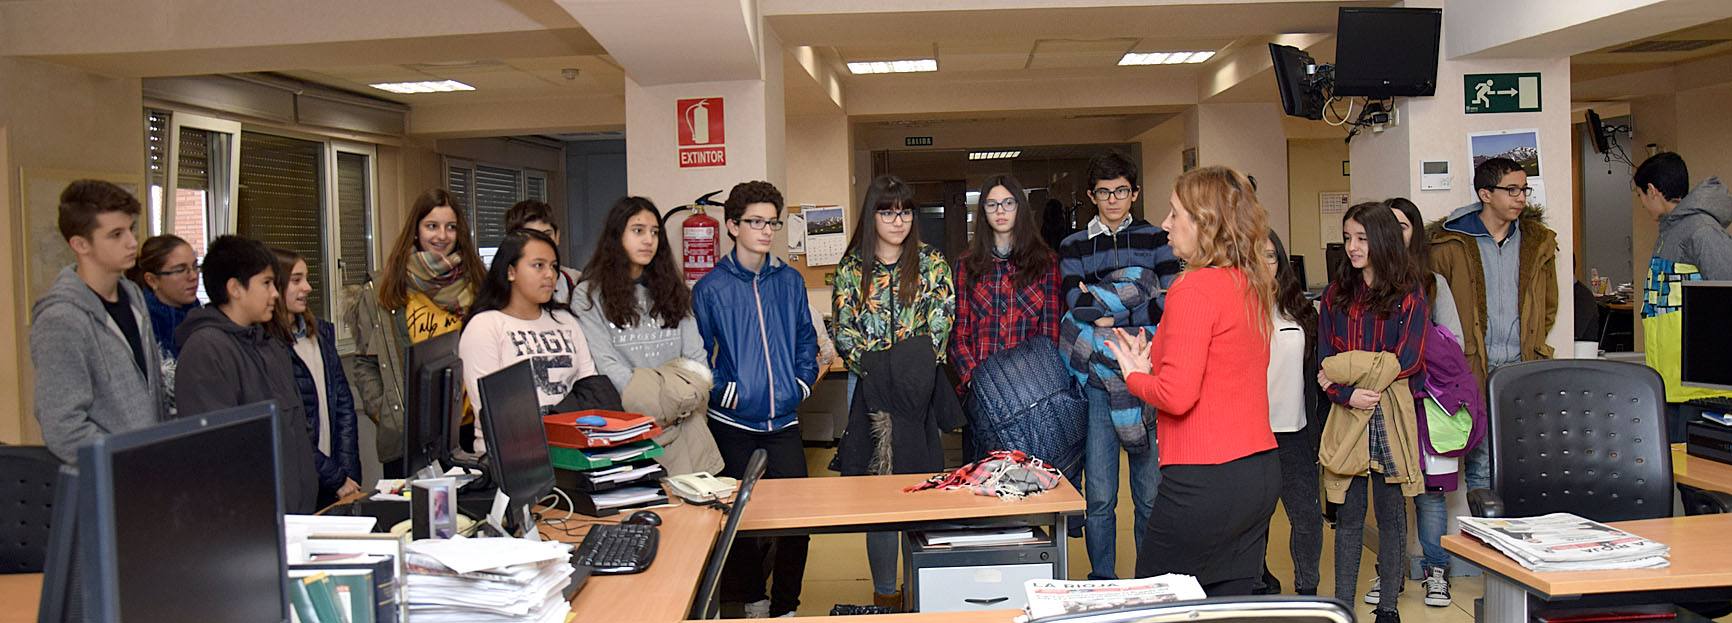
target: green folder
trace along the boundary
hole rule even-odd
[[[313,605],[308,590],[300,578],[292,578],[289,583],[291,604],[300,623],[323,623]]]
[[[331,581],[341,588],[346,588],[347,600],[343,599],[343,591],[339,590],[339,603],[347,602],[346,612],[349,623],[375,623],[375,613],[376,603],[372,571],[355,569],[356,570],[336,570],[328,571]]]
[[[349,623],[348,619],[344,614],[336,591],[336,587],[328,573],[320,572],[300,579],[310,598],[319,623]]]

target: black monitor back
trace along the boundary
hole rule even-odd
[[[552,490],[554,481],[531,360],[524,360],[481,378],[477,383],[482,407],[479,417],[486,444],[487,463],[492,479],[508,497],[512,510],[529,507]]]
[[[1441,9],[1411,8],[1342,7],[1338,11],[1334,96],[1364,96],[1376,98],[1396,96],[1431,96],[1435,93],[1442,14]]]
[[[79,545],[77,535],[78,472],[74,466],[62,465],[58,470],[49,539],[43,566],[44,577],[38,608],[38,623],[81,623],[85,620],[81,608],[80,582],[77,567],[78,558],[75,554]]]
[[[1313,86],[1307,67],[1316,64],[1311,56],[1299,48],[1273,43],[1269,44],[1277,86],[1284,112],[1287,115],[1317,120],[1322,119],[1323,95],[1320,89]]]
[[[738,489],[723,528],[712,549],[698,588],[699,592],[693,604],[691,615],[694,619],[715,619],[719,605],[716,600],[721,574],[737,534],[738,527],[753,490],[767,469],[767,452],[763,449],[758,449],[749,457],[743,480]]]
[[[91,621],[289,621],[288,605],[275,420],[279,416],[274,403],[265,402],[175,420],[145,429],[99,438],[79,450],[79,526],[77,535],[85,613]]]
[[[404,454],[406,475],[411,477],[422,468],[436,461],[449,464],[452,447],[457,443],[456,429],[451,425],[454,420],[460,421],[462,388],[461,364],[458,355],[460,331],[452,331],[412,345],[408,350],[405,375]]]

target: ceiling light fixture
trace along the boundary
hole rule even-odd
[[[1190,64],[1201,63],[1210,59],[1215,55],[1215,51],[1180,51],[1172,52],[1126,53],[1117,64],[1121,66],[1173,64]]]
[[[1020,156],[1022,150],[1007,150],[1003,151],[993,151],[971,152],[969,155],[969,160],[1012,159]]]
[[[936,59],[910,59],[906,60],[859,62],[851,62],[847,63],[850,72],[854,75],[892,73],[935,72],[938,68]]]
[[[393,93],[408,94],[465,91],[473,91],[476,87],[454,80],[444,80],[440,81],[401,82],[391,83],[375,83],[368,85],[373,88]]]

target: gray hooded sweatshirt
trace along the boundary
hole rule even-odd
[[[1732,196],[1717,178],[1709,178],[1696,187],[1682,199],[1675,209],[1659,219],[1657,239],[1654,254],[1662,259],[1694,265],[1705,280],[1732,280],[1732,238],[1726,231],[1727,226],[1732,224]]]
[[[133,351],[118,325],[114,322],[96,294],[70,266],[63,269],[50,288],[33,306],[30,345],[34,374],[35,411],[48,449],[66,463],[76,462],[77,448],[100,436],[131,431],[154,425],[163,419],[165,401],[162,384],[160,351],[151,344],[143,344],[144,371],[135,363]],[[118,285],[125,292],[144,340],[150,339],[150,320],[140,288],[123,278]]]

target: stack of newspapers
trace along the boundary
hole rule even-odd
[[[431,539],[412,542],[406,547],[407,579],[407,607],[409,619],[421,623],[562,623],[570,610],[562,591],[571,581],[573,568],[569,561],[570,544],[507,538],[457,538],[445,540]]]
[[[1150,578],[1111,580],[1087,580],[1079,581],[1032,579],[1025,582],[1027,620],[1034,620],[1063,615],[1108,611],[1121,608],[1178,602],[1206,598],[1205,593],[1194,576],[1168,574]],[[1086,623],[1090,618],[1085,617],[1066,623]]]
[[[1658,568],[1668,566],[1669,546],[1570,513],[1555,513],[1537,517],[1496,519],[1465,517],[1459,519],[1461,531],[1476,538],[1507,555],[1532,571],[1541,572]]]

